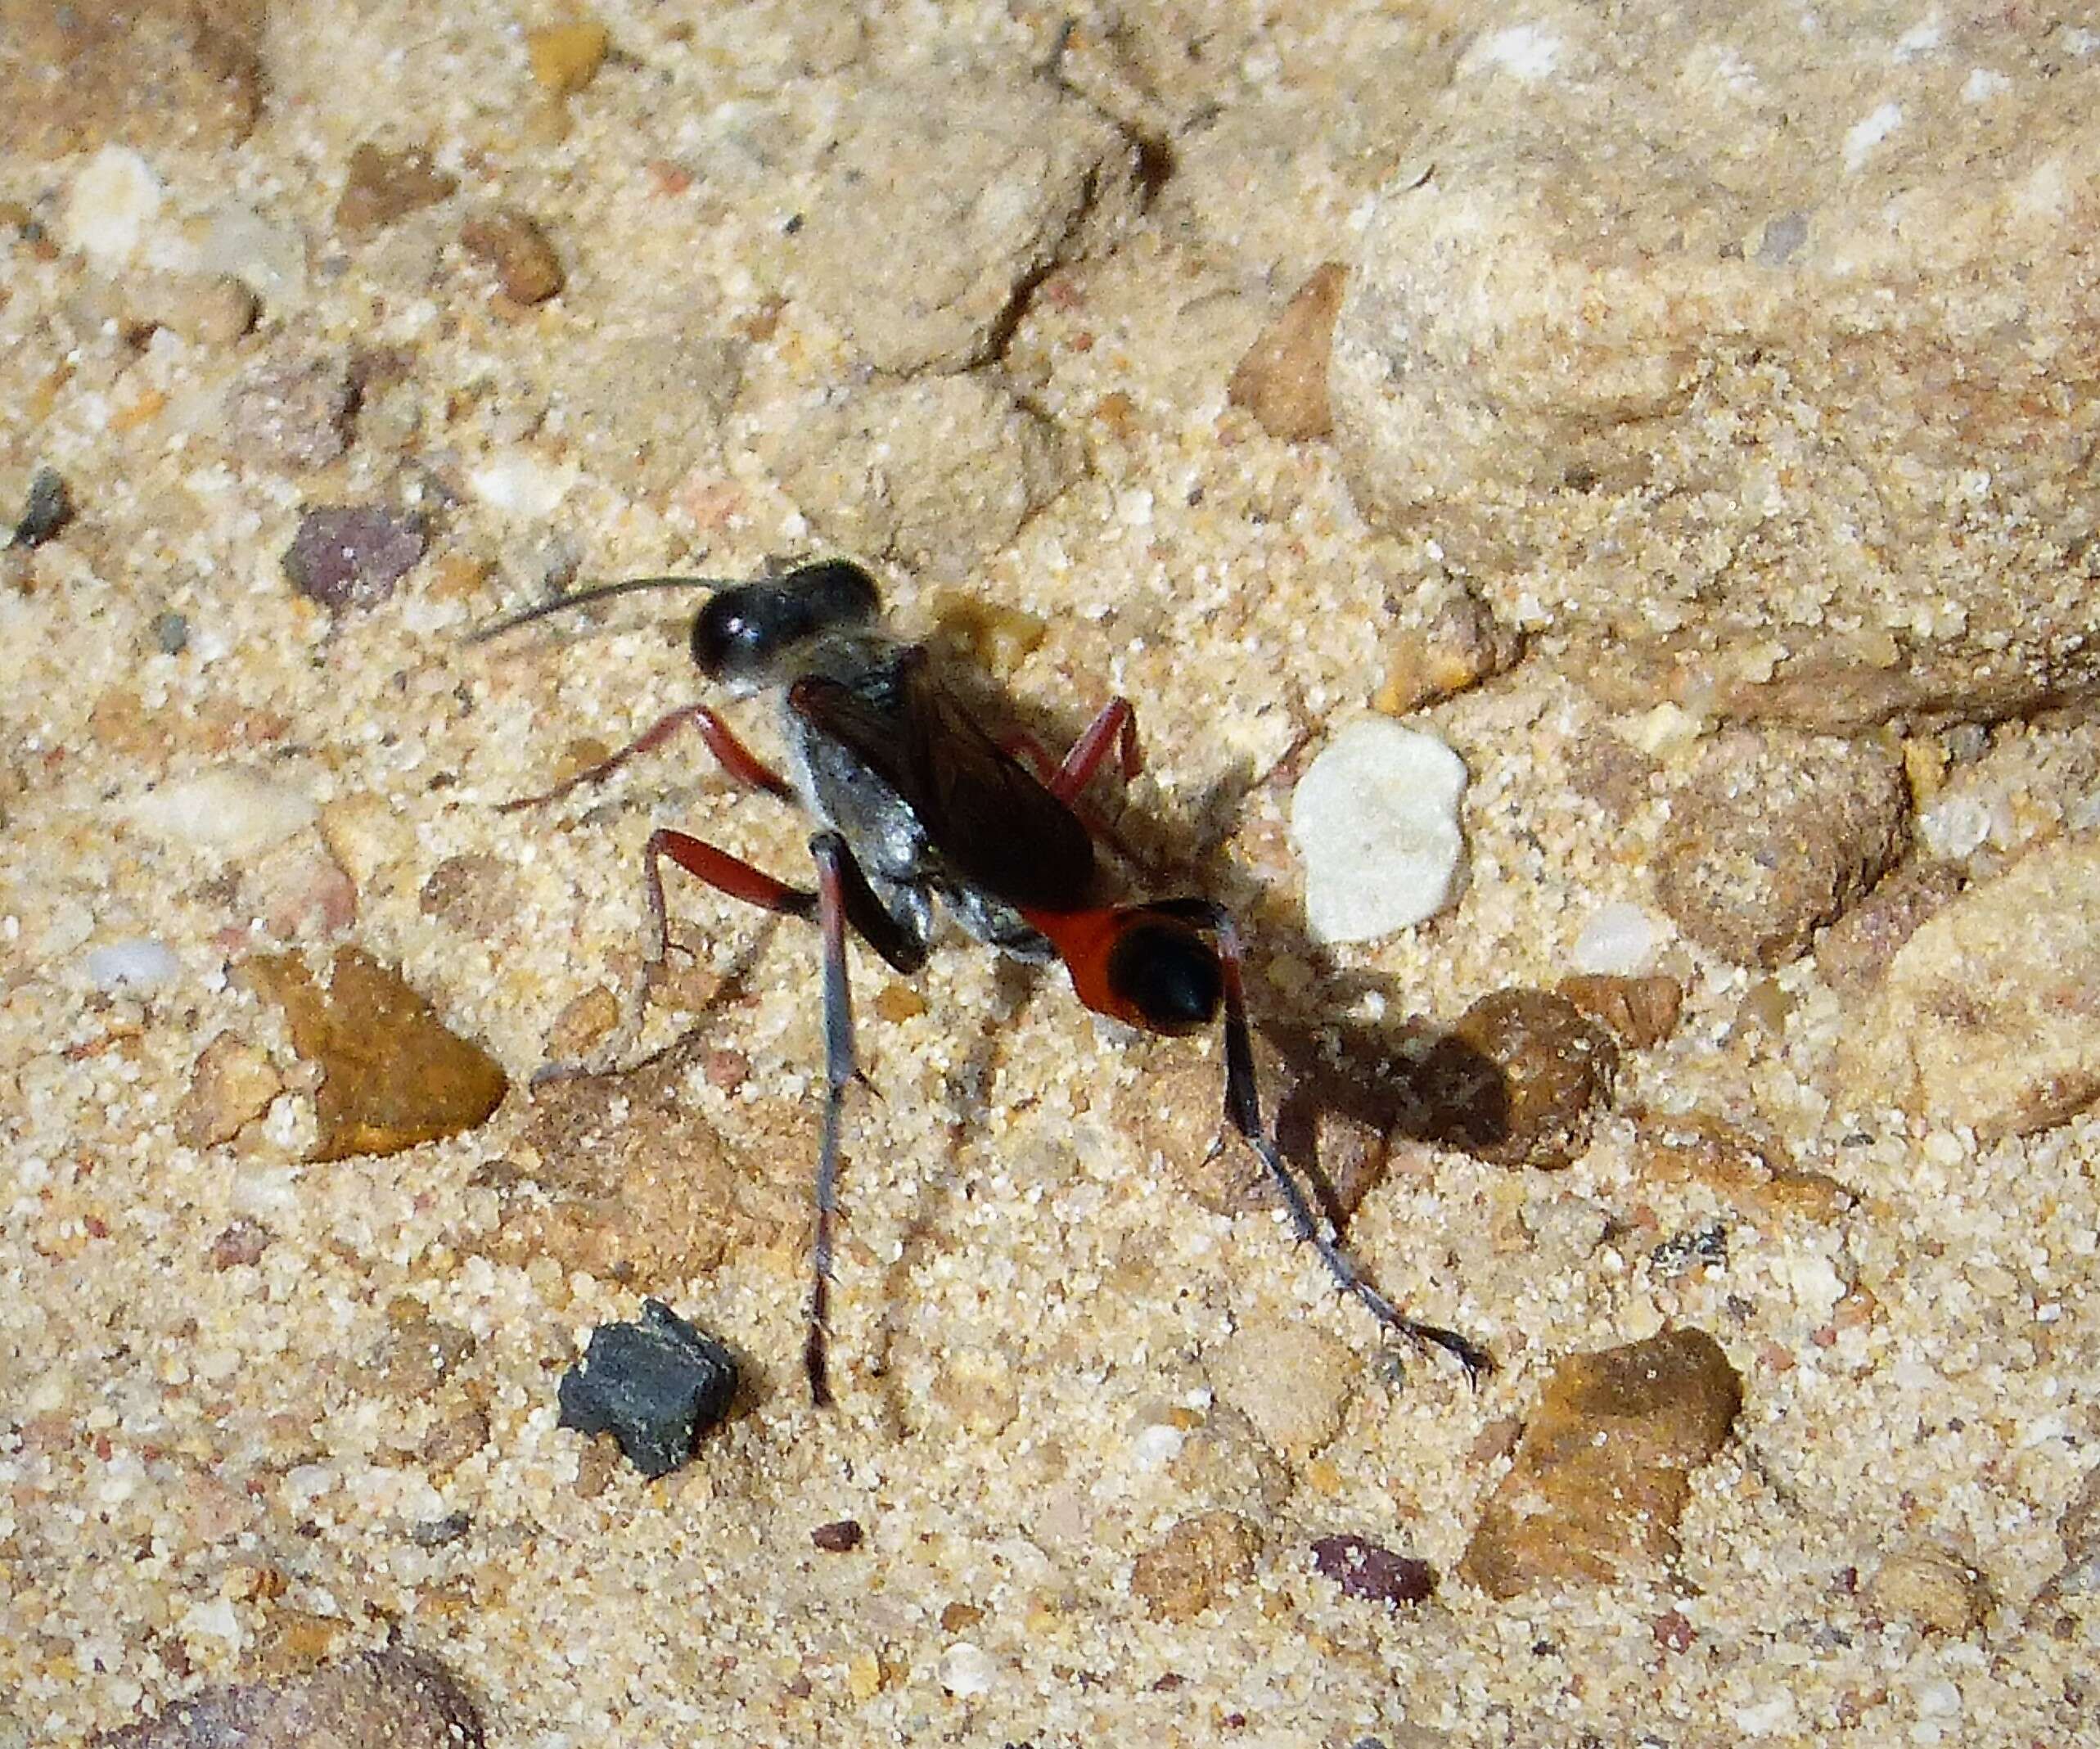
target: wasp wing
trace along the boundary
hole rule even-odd
[[[789,691],[790,706],[809,724],[840,743],[894,791],[917,816],[946,873],[1011,905],[1051,910],[1074,909],[1089,902],[1095,865],[1093,841],[1074,813],[1003,749],[933,674],[923,649],[913,648],[895,665],[894,696],[879,701],[839,680],[813,674],[797,679]]]

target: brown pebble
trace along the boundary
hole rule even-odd
[[[566,278],[558,255],[534,218],[513,207],[486,208],[470,216],[461,228],[461,241],[468,252],[493,268],[503,295],[517,304],[530,306],[550,300],[562,290]]]
[[[287,578],[299,593],[334,611],[370,608],[385,601],[425,552],[426,534],[421,517],[378,505],[322,507],[305,513],[282,562]]]
[[[259,1261],[270,1242],[271,1236],[266,1228],[244,1216],[234,1219],[215,1237],[207,1255],[210,1266],[218,1272],[237,1267],[253,1265]]]
[[[1718,1344],[1702,1331],[1675,1329],[1625,1346],[1564,1358],[1548,1377],[1507,1474],[1488,1502],[1460,1565],[1462,1576],[1502,1599],[1547,1584],[1603,1584],[1634,1570],[1675,1557],[1675,1529],[1690,1495],[1690,1473],[1716,1454],[1742,1405],[1742,1383]]]
[[[548,1055],[557,1062],[573,1062],[586,1056],[613,1032],[621,1019],[620,997],[610,987],[599,984],[566,1003],[549,1027],[545,1041]]]
[[[242,980],[284,1009],[295,1051],[324,1077],[315,1097],[319,1137],[309,1158],[323,1162],[361,1154],[386,1155],[477,1126],[493,1111],[508,1087],[502,1070],[484,1050],[448,1030],[429,1004],[392,971],[355,947],[345,946],[332,957],[331,981],[322,988],[295,955],[258,955],[242,963]]]
[[[356,1370],[355,1375],[362,1387],[389,1397],[427,1400],[475,1350],[477,1342],[472,1333],[462,1327],[427,1316],[416,1302],[408,1302],[415,1309],[392,1328]]]
[[[1522,633],[1498,620],[1486,606],[1469,593],[1461,593],[1443,607],[1426,627],[1401,637],[1390,655],[1385,678],[1372,701],[1373,708],[1385,714],[1404,715],[1468,689],[1514,665],[1524,653]]]
[[[975,1626],[985,1619],[985,1612],[981,1607],[959,1601],[952,1601],[944,1607],[939,1619],[944,1633],[950,1635],[959,1634]]]
[[[448,198],[457,188],[457,178],[438,167],[429,151],[417,146],[390,152],[367,141],[352,150],[345,184],[334,214],[336,229],[354,237],[388,225],[407,214]]]
[[[856,1520],[845,1519],[816,1526],[811,1532],[812,1541],[818,1548],[827,1553],[851,1553],[860,1546],[864,1538],[864,1529]]]
[[[1626,1049],[1646,1049],[1659,1043],[1674,1029],[1681,1008],[1684,990],[1677,979],[1664,975],[1633,976],[1604,974],[1575,974],[1560,979],[1556,989],[1585,1015],[1608,1028]]]
[[[444,1667],[425,1655],[391,1649],[365,1652],[289,1679],[210,1688],[170,1706],[160,1718],[98,1738],[104,1749],[219,1749],[227,1745],[325,1744],[353,1749],[480,1749],[485,1741],[480,1718],[467,1693]]]
[[[1135,1561],[1130,1586],[1156,1618],[1174,1623],[1187,1623],[1251,1578],[1262,1541],[1255,1526],[1236,1513],[1219,1509],[1181,1521]]]
[[[1353,1353],[1333,1336],[1302,1323],[1253,1318],[1205,1355],[1205,1372],[1220,1401],[1245,1417],[1268,1445],[1295,1458],[1304,1458],[1330,1442],[1339,1431],[1350,1391],[1363,1368]]]
[[[937,637],[953,644],[976,668],[998,677],[1010,677],[1028,656],[1041,645],[1048,632],[1048,623],[1037,615],[965,593],[946,595],[935,605],[935,615]]]
[[[464,935],[481,940],[492,936],[516,914],[516,895],[507,864],[494,854],[477,852],[457,854],[439,862],[426,878],[418,893],[418,908],[423,915],[437,920]]]
[[[596,75],[610,47],[609,33],[603,23],[588,19],[533,29],[526,34],[526,47],[532,74],[538,85],[557,97],[568,96],[585,88]]]
[[[749,1078],[752,1065],[748,1054],[732,1048],[718,1048],[709,1050],[703,1060],[703,1075],[710,1085],[725,1090],[732,1090],[740,1086]]]
[[[175,1116],[177,1138],[190,1147],[211,1147],[231,1140],[246,1125],[259,1117],[283,1089],[283,1081],[265,1050],[232,1034],[222,1031],[205,1044],[192,1071],[190,1085]]]
[[[928,1005],[925,997],[913,986],[892,980],[877,992],[872,1005],[877,1015],[887,1023],[898,1024],[918,1017],[927,1012]]]
[[[1246,408],[1265,431],[1285,443],[1325,437],[1332,428],[1327,379],[1333,331],[1349,275],[1345,264],[1331,261],[1317,268],[1250,349],[1233,372],[1227,390],[1230,403]]]
[[[609,1436],[593,1438],[585,1445],[579,1457],[575,1489],[580,1498],[596,1499],[604,1493],[626,1464],[616,1442]]]
[[[1755,1215],[1791,1215],[1817,1221],[1833,1220],[1853,1204],[1853,1194],[1831,1176],[1795,1167],[1782,1143],[1757,1139],[1734,1125],[1701,1112],[1661,1113],[1642,1109],[1627,1114],[1634,1126],[1634,1158],[1643,1179],[1665,1183],[1697,1182],[1719,1191],[1743,1211]]]
[[[255,293],[241,280],[229,275],[202,273],[146,273],[127,283],[125,306],[128,317],[142,325],[166,330],[195,345],[229,346],[252,328],[260,309]]]
[[[326,467],[340,458],[349,446],[355,398],[347,364],[340,359],[270,360],[246,372],[233,387],[226,404],[224,444],[242,462],[293,471],[307,471]]]
[[[1311,1546],[1317,1571],[1338,1584],[1345,1597],[1395,1605],[1424,1602],[1435,1591],[1435,1573],[1427,1561],[1396,1553],[1359,1535],[1336,1535],[1318,1539]]]
[[[7,101],[0,103],[0,151],[10,162],[48,162],[114,141],[152,157],[174,149],[207,154],[234,147],[248,136],[260,114],[266,84],[262,50],[268,9],[259,0],[126,0],[124,4],[56,4],[48,0],[11,0],[0,12],[0,35],[8,82]]]
[[[471,1403],[463,1404],[440,1417],[425,1436],[417,1449],[419,1460],[434,1472],[442,1475],[456,1468],[488,1444],[492,1429],[485,1410]]]
[[[1978,1569],[1941,1548],[1927,1547],[1899,1552],[1886,1556],[1865,1587],[1869,1602],[1883,1615],[1906,1621],[1923,1631],[1954,1637],[1966,1635],[1983,1624],[1991,1602],[1989,1589]]]
[[[1651,1625],[1656,1644],[1667,1651],[1682,1652],[1688,1649],[1696,1642],[1697,1634],[1688,1620],[1680,1612],[1670,1611],[1656,1616]]]
[[[1561,995],[1517,986],[1494,992],[1474,1003],[1427,1054],[1414,1075],[1415,1090],[1426,1106],[1431,1137],[1495,1164],[1557,1171],[1570,1165],[1588,1145],[1596,1110],[1609,1102],[1620,1054],[1611,1035]]]
[[[1833,921],[1867,892],[1908,844],[1909,795],[1900,761],[1880,746],[1782,730],[1724,733],[1700,751],[1689,779],[1672,796],[1670,823],[1658,850],[1657,899],[1691,941],[1734,963],[1773,969],[1799,956],[1818,928]]]
[[[1863,900],[1831,926],[1816,945],[1815,964],[1827,982],[1841,994],[1857,998],[1877,988],[1890,961],[1922,923],[1963,892],[1964,874],[1956,864],[1928,860],[1903,864],[1882,879]]]
[[[734,1148],[698,1113],[683,1087],[697,1044],[618,1073],[574,1075],[535,1089],[530,1121],[503,1165],[498,1225],[477,1243],[492,1257],[523,1265],[550,1256],[563,1267],[616,1281],[654,1282],[704,1275],[733,1248],[770,1246],[804,1218],[813,1120],[800,1105],[787,1106],[779,1124],[754,1111],[764,1132],[750,1149]]]

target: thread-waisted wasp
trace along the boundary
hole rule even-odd
[[[995,737],[942,681],[927,645],[903,641],[882,627],[878,588],[862,566],[836,558],[804,565],[773,579],[734,583],[682,577],[643,578],[585,589],[511,615],[472,635],[477,642],[557,612],[638,591],[700,587],[714,592],[692,621],[690,652],[702,674],[736,693],[778,691],[791,775],[770,769],[705,702],[671,711],[621,751],[545,793],[506,805],[535,805],[598,780],[691,726],[733,779],[801,807],[813,821],[814,888],[791,885],[687,832],[659,828],[647,841],[645,866],[651,970],[666,958],[669,938],[660,866],[666,859],[732,898],[817,923],[822,931],[826,1089],[815,1188],[816,1221],[804,1363],[814,1400],[830,1404],[826,1341],[845,1100],[858,1073],[845,940],[849,929],[900,975],[916,973],[929,956],[937,904],[975,938],[1020,961],[1061,960],[1087,1007],[1143,1031],[1176,1036],[1201,1030],[1224,1014],[1224,1121],[1250,1146],[1276,1186],[1299,1237],[1314,1246],[1338,1284],[1388,1328],[1451,1353],[1474,1377],[1492,1368],[1487,1354],[1459,1333],[1407,1317],[1363,1278],[1312,1204],[1261,1122],[1237,929],[1223,908],[1203,896],[1105,903],[1093,835],[1080,810],[1079,796],[1113,754],[1126,781],[1139,767],[1133,710],[1120,697],[1106,703],[1059,763],[1025,737]]]

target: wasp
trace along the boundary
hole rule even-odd
[[[1459,1333],[1407,1317],[1364,1278],[1314,1206],[1261,1122],[1237,930],[1223,907],[1205,896],[1121,900],[1106,895],[1095,833],[1082,814],[1079,796],[1113,755],[1127,781],[1140,766],[1133,708],[1111,698],[1057,764],[1028,737],[995,736],[944,682],[931,651],[886,628],[877,584],[861,565],[832,557],[752,582],[670,576],[635,579],[566,594],[475,633],[478,642],[549,615],[642,590],[701,588],[712,592],[690,627],[690,655],[701,674],[733,696],[776,692],[790,769],[783,776],[750,751],[712,706],[698,701],[671,711],[621,751],[550,791],[507,805],[537,805],[602,778],[683,730],[696,729],[732,779],[799,807],[813,823],[813,886],[793,885],[687,832],[658,828],[645,847],[649,974],[660,967],[669,949],[662,868],[666,860],[736,899],[817,924],[821,932],[825,1091],[814,1188],[815,1217],[804,1362],[813,1401],[830,1405],[827,1332],[846,1095],[858,1075],[845,940],[852,933],[901,976],[914,975],[927,960],[941,911],[976,940],[1024,962],[1062,962],[1079,999],[1090,1010],[1143,1032],[1179,1037],[1223,1021],[1223,1123],[1214,1149],[1237,1133],[1275,1183],[1299,1239],[1314,1246],[1337,1284],[1386,1328],[1451,1353],[1475,1379],[1493,1366],[1487,1354]]]

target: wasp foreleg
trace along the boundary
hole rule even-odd
[[[748,750],[715,711],[705,704],[695,702],[668,713],[625,747],[605,760],[545,791],[501,804],[498,812],[510,812],[553,801],[584,786],[594,785],[606,780],[635,757],[658,748],[688,723],[696,727],[719,762],[732,778],[746,787],[789,800],[795,799],[792,786]]]

